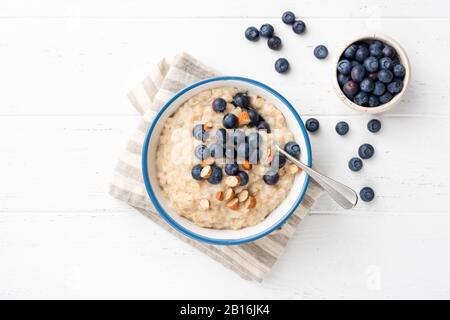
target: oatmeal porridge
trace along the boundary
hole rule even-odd
[[[167,119],[161,132],[156,158],[157,176],[162,191],[172,209],[182,216],[203,227],[218,229],[238,229],[259,224],[285,199],[291,188],[295,175],[300,172],[299,168],[289,162],[271,146],[271,141],[275,141],[294,157],[299,158],[300,148],[287,126],[283,114],[272,104],[259,96],[239,91],[232,87],[222,87],[203,91],[188,100],[172,115]]]

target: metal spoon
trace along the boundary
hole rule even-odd
[[[314,170],[293,157],[283,150],[279,145],[275,144],[275,146],[278,150],[278,151],[304,171],[321,186],[325,189],[328,193],[342,208],[347,209],[351,209],[355,207],[357,203],[358,199],[357,193],[352,189],[347,186],[328,177]]]

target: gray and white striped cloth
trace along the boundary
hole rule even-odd
[[[154,73],[146,78],[134,89],[129,94],[129,98],[134,107],[143,115],[138,127],[130,138],[123,154],[118,161],[110,187],[109,191],[112,196],[129,204],[158,224],[184,241],[190,244],[248,280],[262,281],[277,260],[282,254],[289,240],[293,235],[297,227],[309,212],[314,203],[322,193],[322,189],[312,181],[300,206],[283,227],[263,238],[251,243],[235,246],[220,246],[207,244],[193,240],[176,231],[164,221],[154,209],[146,192],[141,171],[141,151],[144,139],[149,126],[157,111],[179,90],[199,80],[215,76],[216,72],[201,63],[186,53],[182,53],[171,60],[164,59],[159,62]]]

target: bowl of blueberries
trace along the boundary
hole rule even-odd
[[[401,99],[405,92],[410,80],[410,66],[408,58],[403,48],[393,39],[385,35],[373,34],[373,35],[360,37],[345,46],[336,63],[336,69],[335,86],[337,94],[342,101],[348,106],[356,110],[372,114],[380,113],[389,110]]]

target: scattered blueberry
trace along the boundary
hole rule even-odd
[[[196,180],[202,181],[202,178],[200,174],[203,167],[199,164],[197,165],[196,165],[192,168],[191,173],[192,177]]]
[[[245,36],[247,40],[252,41],[257,41],[259,38],[259,33],[258,29],[252,26],[253,27],[248,27],[245,31]]]
[[[204,128],[203,124],[198,124],[194,126],[193,130],[193,134],[194,138],[200,141],[204,141],[208,139],[209,135],[209,133],[204,130]]]
[[[266,184],[271,185],[272,185],[276,184],[279,180],[279,176],[278,172],[272,169],[269,169],[263,176],[263,180]]]
[[[306,28],[306,27],[305,23],[301,20],[296,20],[298,21],[295,21],[292,27],[292,30],[297,34],[301,34],[305,32]]]
[[[286,24],[292,25],[295,21],[295,15],[294,13],[290,11],[285,11],[282,16],[282,21]]]
[[[343,121],[341,121],[336,124],[335,129],[338,134],[342,136],[347,134],[349,130],[349,126],[347,122]]]
[[[318,130],[320,125],[318,120],[314,118],[311,118],[307,120],[305,124],[306,128],[309,132],[314,132]]]
[[[223,117],[223,126],[228,129],[230,129],[237,128],[238,124],[238,120],[237,116],[231,113],[227,114]]]
[[[395,66],[394,64],[393,71],[394,75],[399,78],[403,78],[406,72],[406,70],[404,66],[400,64],[396,64]]]
[[[381,82],[380,81],[376,81],[374,85],[374,89],[372,91],[373,94],[377,96],[379,96],[383,95],[386,89],[385,85]]]
[[[268,47],[273,50],[277,50],[281,49],[282,45],[282,43],[281,39],[277,36],[273,36],[269,38],[267,42]]]
[[[235,106],[243,108],[248,108],[250,105],[250,99],[247,94],[243,92],[238,92],[233,98],[233,102]]]
[[[393,68],[394,64],[391,58],[387,57],[384,57],[380,59],[379,62],[380,69],[387,70],[391,70]]]
[[[382,42],[378,40],[375,40],[370,44],[369,49],[376,48],[382,49],[384,45],[383,44]]]
[[[352,80],[349,80],[343,87],[343,91],[347,97],[351,98],[357,93],[359,88],[357,83]]]
[[[338,76],[338,83],[342,86],[350,80],[350,77],[347,75],[346,75],[339,73]]]
[[[289,70],[290,66],[288,60],[284,58],[280,58],[276,60],[275,65],[275,70],[279,73],[285,73]]]
[[[360,171],[362,169],[363,165],[363,163],[361,159],[356,157],[350,159],[348,165],[349,169],[355,172]]]
[[[290,141],[285,144],[284,149],[288,154],[297,159],[299,159],[301,151],[299,144],[298,144],[294,141]]]
[[[358,46],[354,44],[353,44],[346,48],[343,54],[346,59],[354,59],[356,51],[358,50]]]
[[[222,128],[221,128],[216,131],[216,142],[222,145],[224,145],[226,143],[228,136],[226,129]]]
[[[210,155],[210,151],[208,147],[205,145],[201,144],[197,146],[196,147],[194,153],[197,159],[202,160],[203,160],[209,157]]]
[[[378,59],[382,57],[383,56],[382,49],[378,47],[370,47],[369,50],[369,52],[371,56],[376,58]]]
[[[248,183],[249,179],[249,178],[248,174],[244,171],[239,171],[237,175],[240,177],[240,186],[244,186]]]
[[[286,157],[283,155],[277,152],[273,157],[273,158],[270,164],[273,169],[278,169],[283,167],[286,163]]]
[[[381,104],[384,104],[390,101],[391,99],[392,101],[393,95],[389,92],[385,92],[384,94],[379,97],[379,100]]]
[[[261,26],[259,31],[260,35],[260,36],[268,38],[272,37],[272,36],[274,33],[274,29],[272,25],[268,24],[265,24]]]
[[[373,119],[368,122],[367,127],[370,132],[374,133],[378,132],[381,128],[381,122],[377,119]]]
[[[248,124],[250,127],[257,126],[260,120],[260,117],[257,111],[251,108],[248,108],[247,111],[249,114],[250,119],[250,123]]]
[[[215,158],[218,159],[222,159],[224,156],[224,148],[223,144],[216,143],[209,146],[210,151],[210,155]]]
[[[230,176],[235,176],[237,175],[239,171],[239,167],[238,164],[234,163],[228,163],[230,164],[225,164],[225,165],[224,169],[226,174]]]
[[[339,61],[337,67],[338,72],[344,75],[349,75],[351,71],[353,66],[352,65],[350,61],[344,59],[344,60]]]
[[[372,157],[375,151],[372,145],[368,144],[364,144],[359,147],[358,152],[359,156],[363,159],[368,159]]]
[[[226,108],[227,103],[224,99],[220,98],[218,98],[214,100],[212,104],[213,110],[216,112],[224,112]]]
[[[378,71],[379,66],[379,62],[378,61],[375,57],[372,56],[365,59],[363,64],[366,69],[367,73],[368,71],[369,73]]]
[[[361,200],[366,201],[364,202],[369,202],[373,200],[375,195],[374,191],[372,188],[368,187],[365,187],[360,190],[360,196]]]
[[[265,121],[260,121],[257,126],[258,131],[259,130],[263,130],[267,132],[267,133],[271,133],[270,125]]]
[[[357,65],[353,67],[351,71],[351,78],[356,82],[360,82],[364,79],[366,71],[364,67],[360,65]]]
[[[367,47],[363,45],[360,45],[358,48],[358,49],[355,54],[355,59],[359,62],[363,62],[369,55],[369,51]]]
[[[212,173],[210,177],[206,180],[211,184],[219,184],[222,179],[223,175],[222,170],[221,168],[217,166],[213,166],[212,169]]]
[[[363,91],[360,91],[358,94],[357,93],[352,101],[361,106],[366,106],[368,103],[368,98],[369,98],[367,93]]]
[[[382,50],[383,55],[386,57],[392,58],[391,59],[396,57],[396,52],[394,48],[386,44]]]
[[[380,102],[378,97],[374,95],[370,95],[368,99],[368,106],[371,107],[376,107],[380,105]]]
[[[395,94],[401,92],[401,91],[403,88],[403,81],[398,79],[397,79],[387,85],[387,89],[390,93]]]
[[[392,80],[394,76],[392,72],[389,70],[380,70],[378,73],[378,78],[381,82],[386,83],[390,83]]]
[[[325,59],[328,55],[328,49],[323,45],[319,45],[315,47],[314,52],[314,56],[318,59]]]
[[[362,80],[360,84],[360,89],[365,92],[370,92],[374,89],[375,85],[374,81],[368,78],[366,78]]]

